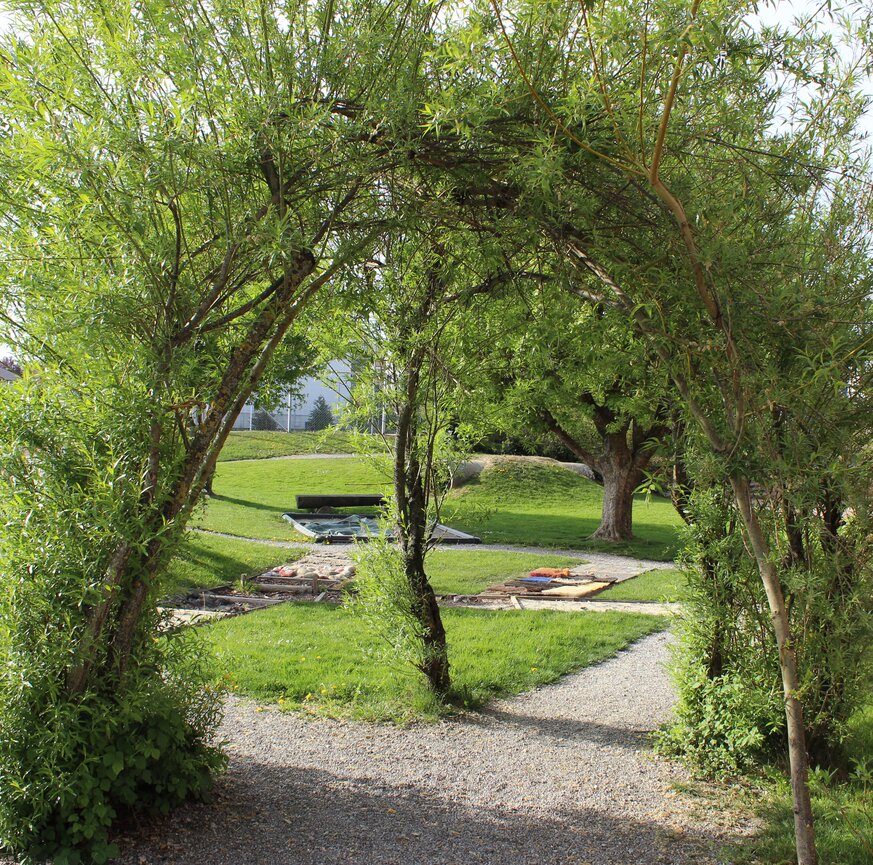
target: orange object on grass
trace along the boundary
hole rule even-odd
[[[570,568],[556,568],[542,567],[531,571],[529,575],[533,577],[536,576],[558,578],[568,578],[570,575]]]

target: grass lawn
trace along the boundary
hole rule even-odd
[[[497,465],[450,495],[443,509],[444,521],[456,528],[480,536],[485,543],[509,543],[600,551],[666,561],[672,558],[677,548],[677,531],[682,523],[670,502],[665,499],[637,497],[634,508],[634,541],[618,544],[587,540],[600,523],[602,487],[568,470],[546,465],[506,462]]]
[[[219,461],[231,461],[304,454],[327,453],[356,453],[352,434],[335,428],[331,428],[323,431],[313,432],[299,432],[239,431],[231,433],[219,457]],[[366,440],[372,443],[374,451],[380,451],[384,448],[381,439],[374,436],[368,436]]]
[[[246,460],[230,461],[219,464],[214,483],[215,496],[209,499],[206,509],[194,522],[198,527],[248,537],[283,540],[304,540],[281,516],[283,511],[296,510],[295,495],[299,493],[325,494],[336,493],[377,493],[387,490],[390,485],[390,475],[377,469],[369,459],[309,459],[305,460]]]
[[[601,487],[565,469],[535,464],[501,463],[478,478],[450,494],[443,508],[443,521],[457,529],[481,536],[483,541],[565,548],[597,550],[668,561],[675,551],[680,520],[669,501],[639,497],[635,507],[635,542],[615,545],[586,540],[599,524],[602,495]],[[255,538],[297,540],[301,539],[281,518],[283,510],[294,510],[296,493],[361,493],[387,491],[391,483],[388,463],[378,469],[370,459],[312,460],[237,460],[219,464],[214,486],[216,493],[196,524],[202,528]]]
[[[432,585],[437,594],[475,594],[496,583],[525,576],[532,570],[540,566],[553,567],[572,567],[584,563],[584,560],[550,555],[546,556],[500,551],[478,551],[463,549],[450,550],[437,550],[428,555],[426,568]]]
[[[284,549],[228,538],[207,536],[196,533],[189,533],[183,552],[172,561],[166,579],[165,595],[173,595],[200,588],[210,588],[221,584],[234,582],[242,576],[256,575],[280,563],[295,560],[304,554],[305,550]]]
[[[434,716],[437,711],[413,667],[385,661],[380,640],[363,627],[361,620],[345,608],[319,604],[288,604],[209,624],[201,631],[215,648],[219,663],[238,692],[265,701],[276,701],[286,708],[305,709],[330,715],[401,721]],[[662,618],[635,614],[445,609],[443,615],[448,637],[455,701],[467,707],[477,707],[493,696],[519,693],[558,679],[563,675],[611,656],[634,640],[665,627]]]
[[[623,600],[667,602],[677,602],[682,600],[685,583],[685,579],[682,573],[677,569],[648,571],[632,579],[622,582],[598,595],[598,598],[605,600]]]

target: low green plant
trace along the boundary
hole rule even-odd
[[[834,771],[818,770],[811,773],[811,788],[818,850],[822,865],[868,865],[873,859],[873,767],[870,756],[873,751],[873,704],[869,704],[850,719],[846,744],[850,769],[844,777]],[[769,776],[756,782],[752,807],[764,827],[750,842],[741,844],[731,852],[731,861],[744,865],[773,865],[794,861],[793,832],[794,817],[788,780],[778,773],[770,772]]]
[[[399,545],[382,537],[376,537],[356,548],[355,557],[357,569],[353,592],[348,595],[349,608],[377,638],[369,650],[374,663],[408,664],[421,671],[426,662],[426,641],[420,616],[416,614],[416,606],[419,602],[406,575],[403,556]]]
[[[751,770],[766,753],[766,746],[783,722],[778,705],[778,684],[773,682],[769,691],[759,682],[752,682],[737,673],[711,678],[702,667],[682,666],[682,698],[676,708],[674,721],[657,735],[658,748],[664,753],[685,758],[699,775],[711,777],[733,776]]]
[[[686,533],[683,567],[688,580],[677,630],[679,640],[674,659],[674,677],[679,697],[674,725],[662,736],[662,747],[689,760],[698,772],[720,775],[747,772],[762,763],[779,759],[787,736],[778,661],[767,602],[756,565],[747,554],[729,492],[717,485],[696,491],[690,503],[695,518]],[[806,546],[807,563],[786,569],[786,600],[798,645],[798,672],[811,765],[844,771],[848,722],[864,698],[870,677],[870,571],[851,565],[852,535],[862,528],[851,523],[841,529],[837,541],[845,547],[844,574],[827,569],[827,561],[811,540]]]

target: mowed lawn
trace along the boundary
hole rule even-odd
[[[670,560],[677,549],[677,536],[681,521],[668,500],[638,497],[635,504],[634,525],[636,541],[614,545],[587,539],[599,525],[602,497],[602,487],[568,470],[543,464],[500,463],[449,495],[443,509],[442,521],[460,530],[480,536],[484,542],[613,552],[659,560]],[[362,493],[390,491],[390,466],[387,459],[355,458],[336,459],[242,460],[219,463],[214,486],[216,494],[195,523],[202,528],[241,536],[281,540],[301,539],[281,517],[283,511],[294,510],[296,493]]]
[[[426,570],[436,594],[476,594],[495,584],[526,576],[537,567],[571,568],[584,563],[584,559],[550,555],[456,548],[431,551],[426,560]]]
[[[609,601],[621,601],[625,600],[657,602],[679,602],[683,600],[686,587],[686,579],[683,573],[677,569],[659,569],[646,572],[632,579],[621,582],[599,594],[597,599]]]
[[[386,660],[380,639],[362,626],[361,620],[347,608],[321,604],[286,604],[210,624],[200,631],[213,646],[226,679],[238,693],[293,709],[305,709],[330,715],[401,721],[433,716],[442,711],[428,695],[418,672],[404,662]],[[535,611],[491,611],[455,608],[442,610],[449,646],[454,704],[474,708],[492,697],[519,693],[610,657],[636,639],[666,627],[664,618],[636,614]]]
[[[296,431],[291,433],[266,431],[237,431],[231,433],[220,454],[219,461],[243,460],[304,454],[350,454],[359,452],[358,446],[361,441],[366,441],[368,448],[377,451],[383,448],[382,440],[375,436],[366,436],[343,431],[336,428],[330,428],[319,432]]]
[[[589,539],[600,523],[603,488],[587,479],[557,466],[509,461],[498,464],[451,494],[443,509],[444,520],[456,528],[480,536],[485,543],[506,543],[599,551],[666,561],[672,559],[678,548],[678,531],[681,520],[669,500],[637,496],[634,505],[634,532],[637,539],[626,543],[613,544]]]
[[[164,596],[179,594],[198,589],[214,587],[257,575],[279,564],[294,561],[304,554],[305,550],[283,549],[249,541],[190,532],[182,549],[171,563],[166,574],[163,589]]]
[[[304,493],[315,494],[374,493],[387,492],[390,486],[390,473],[386,460],[381,467],[373,460],[355,457],[332,459],[323,458],[278,460],[267,459],[230,461],[218,465],[213,487],[216,494],[208,500],[204,510],[196,519],[195,525],[205,529],[253,538],[279,540],[306,540],[281,518],[284,511],[296,511],[295,495]]]

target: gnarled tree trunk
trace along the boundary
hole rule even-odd
[[[617,419],[614,413],[606,406],[594,406],[594,421],[602,442],[602,450],[598,453],[588,450],[562,427],[548,409],[542,411],[541,416],[548,429],[573,453],[597,472],[603,480],[603,501],[600,525],[591,537],[612,542],[633,540],[633,504],[635,491],[641,482],[654,453],[651,443],[653,439],[663,439],[669,432],[666,426],[658,424],[646,430],[633,421],[627,419],[618,430],[612,429]],[[590,396],[585,401],[593,405]]]
[[[643,473],[638,460],[627,446],[625,428],[622,432],[608,434],[605,439],[604,453],[593,466],[603,478],[603,501],[600,527],[592,534],[593,538],[615,542],[633,539],[633,500],[634,492],[642,480]]]
[[[405,372],[406,385],[403,404],[398,415],[394,472],[394,487],[398,521],[398,535],[403,557],[405,574],[413,596],[413,612],[420,625],[423,645],[421,669],[432,691],[441,697],[447,695],[451,686],[446,635],[436,598],[425,571],[425,555],[427,540],[427,497],[425,489],[425,475],[431,467],[421,465],[416,444],[419,406],[419,384],[424,355],[420,346],[411,353]]]

